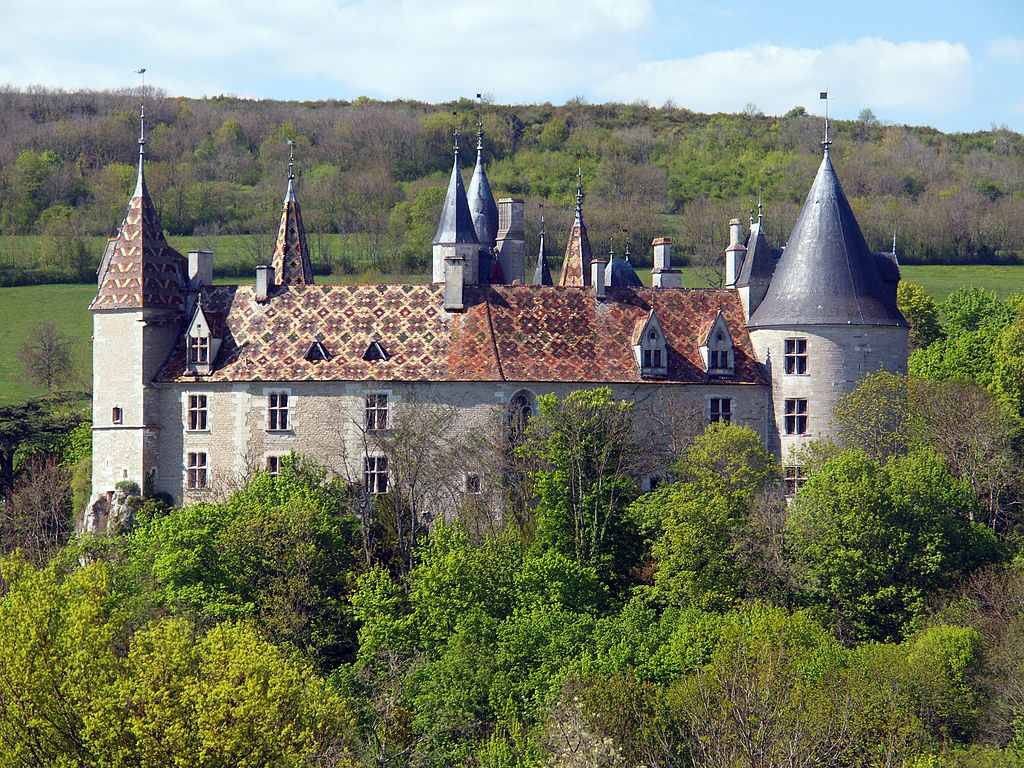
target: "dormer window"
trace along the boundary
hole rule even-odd
[[[186,364],[187,371],[194,375],[205,375],[212,372],[212,366],[220,346],[223,334],[221,330],[222,323],[218,314],[204,311],[201,299],[197,301],[193,316],[187,327],[185,342]]]
[[[200,336],[198,337],[189,337],[188,351],[189,359],[189,363],[193,365],[209,365],[209,336]]]
[[[735,370],[735,353],[733,341],[724,316],[719,312],[715,319],[709,332],[700,348],[701,355],[705,363],[709,377],[733,377]]]
[[[667,343],[659,322],[652,309],[643,325],[633,347],[634,353],[642,378],[661,378],[667,376]]]

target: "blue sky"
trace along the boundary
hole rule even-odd
[[[1002,125],[1024,132],[1024,7],[1019,0],[968,0],[825,2],[671,2],[667,0],[490,0],[163,0],[47,0],[35,4],[7,2],[0,48],[0,81],[17,87],[130,88],[140,84],[134,69],[147,67],[146,83],[177,96],[229,95],[290,99],[409,98],[432,102],[485,93],[499,103],[563,102],[580,95],[590,102],[617,101],[675,105],[705,112],[736,112],[753,103],[767,114],[780,114],[799,104],[820,115],[819,91],[829,88],[833,116],[853,119],[866,106],[883,122],[931,125],[946,132],[983,130]]]

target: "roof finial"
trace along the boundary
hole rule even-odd
[[[824,155],[827,157],[829,153],[829,149],[831,142],[829,136],[829,117],[828,108],[829,104],[828,99],[828,90],[820,92],[819,98],[825,101],[825,108],[824,140],[821,142],[824,149]]]
[[[896,248],[897,234],[897,230],[894,228],[893,242],[892,247],[892,252],[893,256],[896,256]]]
[[[576,201],[576,217],[577,221],[582,221],[582,204],[583,200],[582,183],[582,173],[581,154],[577,152],[578,166],[578,175]]]
[[[478,109],[477,118],[477,140],[478,138],[477,146],[478,158],[482,153],[482,138],[483,134],[482,127],[483,129],[482,117],[480,111],[482,103],[482,93],[476,93]]]
[[[293,180],[295,178],[293,169],[294,165],[294,148],[295,142],[291,139],[286,139],[286,142],[289,146],[289,161],[288,165],[289,169],[289,174],[288,176],[289,180]]]
[[[630,247],[629,232],[628,228],[624,228],[625,238],[625,258],[626,262],[629,262],[630,252]]]
[[[609,261],[614,260],[614,249],[613,240],[614,240],[613,236],[609,236]]]
[[[138,141],[139,147],[139,160],[137,181],[137,185],[134,195],[140,195],[145,192],[144,169],[145,145],[145,127],[144,118],[145,96],[144,78],[145,68],[141,68],[135,72],[143,77],[142,95],[142,103],[140,107],[140,136]]]
[[[749,210],[749,225],[752,227],[754,223],[754,210],[753,203],[751,203],[751,206]]]
[[[762,188],[759,184],[758,207],[758,217],[757,219],[759,226],[761,222],[763,213],[762,210]]]

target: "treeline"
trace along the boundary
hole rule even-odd
[[[483,122],[485,155],[494,192],[525,197],[530,252],[535,253],[542,214],[546,218],[552,255],[559,256],[573,211],[577,168],[582,167],[590,238],[596,250],[623,250],[628,231],[635,260],[645,263],[653,236],[672,236],[679,254],[720,260],[730,217],[746,217],[761,195],[770,239],[781,244],[788,234],[820,158],[821,121],[798,106],[784,116],[700,114],[668,105],[658,108],[641,104],[477,105],[468,100],[441,104],[372,101],[270,102],[223,97],[202,99],[174,98],[146,89],[148,181],[167,231],[181,236],[274,232],[286,175],[290,141],[294,143],[304,219],[311,234],[341,233],[352,237],[353,251],[339,256],[313,247],[319,270],[372,268],[393,272],[424,271],[451,160],[453,133],[458,128],[464,167],[472,165],[477,118]],[[833,159],[872,249],[889,250],[896,231],[898,249],[905,263],[972,263],[1017,260],[1024,249],[1024,233],[1016,224],[1024,213],[1024,138],[1005,129],[949,136],[928,128],[880,125],[871,118],[832,123]],[[0,234],[38,234],[50,239],[39,265],[8,264],[0,253],[0,269],[47,269],[54,275],[90,272],[99,256],[75,246],[77,235],[114,233],[135,179],[141,91],[97,92],[21,91],[0,89]]]

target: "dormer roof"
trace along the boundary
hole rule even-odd
[[[438,227],[432,245],[450,245],[462,243],[479,243],[474,226],[459,167],[458,151],[456,147],[452,171]]]
[[[274,281],[276,285],[312,285],[314,280],[309,251],[299,206],[294,189],[294,175],[290,173],[280,221],[276,243],[271,262],[274,272]]]
[[[888,302],[876,260],[869,250],[832,165],[827,149],[785,249],[777,265],[765,298],[751,316],[747,326],[756,327],[821,324],[906,326],[906,322],[896,307]]]
[[[186,266],[184,257],[168,245],[155,207],[148,192],[144,174],[145,140],[143,132],[140,136],[137,184],[129,204],[127,214],[113,243],[105,253],[98,281],[98,292],[90,308],[96,310],[139,309],[148,308],[181,311]]]
[[[475,233],[480,244],[484,248],[493,249],[496,245],[496,239],[498,227],[498,209],[485,170],[482,153],[482,133],[478,132],[478,139],[476,165],[468,188],[467,195],[468,204]]]
[[[732,335],[725,317],[720,309],[717,314],[701,342],[702,346],[710,346],[718,348],[726,346],[733,346],[733,342]],[[717,339],[720,334],[723,338],[721,340]]]

